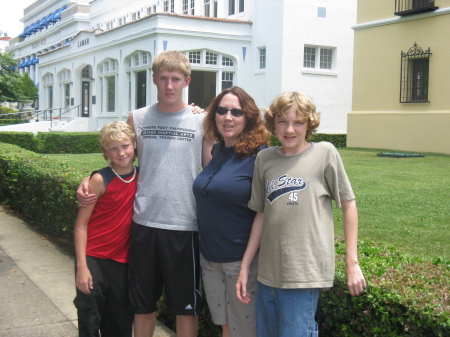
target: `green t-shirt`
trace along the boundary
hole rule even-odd
[[[302,152],[292,156],[286,156],[279,152],[278,147],[274,147],[261,151],[256,158],[252,188],[252,194],[249,207],[258,212],[264,212],[264,222],[259,261],[258,280],[265,285],[277,288],[332,288],[335,270],[334,231],[332,205],[334,199],[337,207],[341,207],[341,201],[347,201],[355,198],[341,159],[339,153],[330,142],[311,143],[311,146]]]

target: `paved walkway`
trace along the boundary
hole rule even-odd
[[[20,219],[9,213],[7,209],[0,205],[0,337],[78,337],[76,310],[72,302],[75,295],[73,250],[65,245],[56,244],[44,238]],[[159,322],[153,337],[175,337],[175,333]]]

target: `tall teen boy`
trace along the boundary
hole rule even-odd
[[[127,122],[136,131],[140,173],[134,209],[130,254],[130,301],[134,314],[134,337],[152,337],[155,328],[157,303],[164,287],[166,297],[167,311],[177,317],[177,337],[196,337],[198,328],[198,315],[200,311],[200,274],[197,225],[195,202],[192,190],[193,181],[203,167],[210,161],[212,145],[216,142],[212,138],[204,137],[202,125],[204,114],[193,114],[192,107],[182,100],[183,91],[190,83],[191,66],[186,56],[177,51],[166,51],[158,55],[152,64],[153,80],[158,92],[158,103],[131,112]],[[83,193],[78,192],[77,197],[85,205],[88,199],[82,199]]]

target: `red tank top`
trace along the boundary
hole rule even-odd
[[[88,225],[88,234],[86,251],[86,255],[92,256],[105,259],[111,259],[123,263],[128,263],[129,255],[129,248],[133,210],[133,205],[137,186],[138,176],[138,172],[132,183],[124,183],[113,173],[110,167],[106,167],[93,173],[101,174],[105,183],[106,190],[98,200],[95,206]],[[132,179],[133,173],[121,177],[126,180]]]

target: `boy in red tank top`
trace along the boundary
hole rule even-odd
[[[137,169],[133,164],[135,158],[136,140],[133,129],[126,122],[113,122],[104,126],[100,132],[100,145],[105,159],[109,162],[109,166],[93,172],[89,184],[89,190],[97,195],[97,202],[79,209],[74,231],[76,255],[76,280],[77,294],[74,303],[78,310],[79,337],[91,337],[98,336],[100,331],[102,336],[132,337],[133,313],[129,310],[128,299],[128,268],[129,248],[134,198],[137,186]]]

